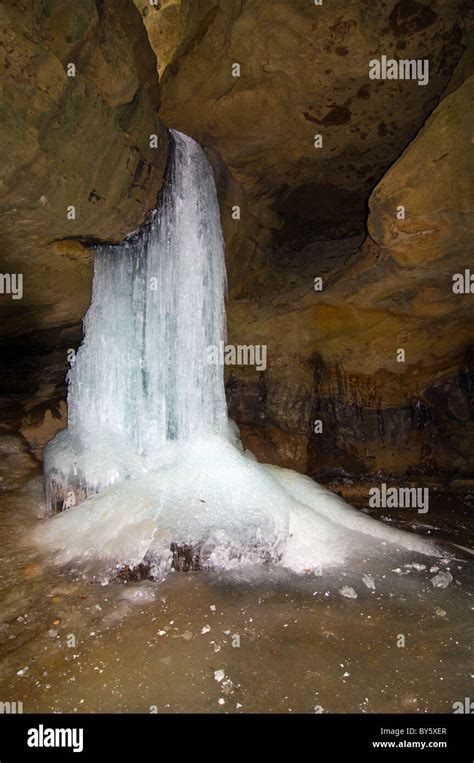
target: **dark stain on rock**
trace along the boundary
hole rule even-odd
[[[231,373],[225,385],[227,403],[231,418],[239,424],[247,424],[256,421],[260,421],[265,418],[265,411],[267,395],[266,381],[264,373],[260,373],[257,379],[253,378],[240,378],[236,375],[240,372],[237,369],[235,373]]]
[[[347,107],[341,106],[335,106],[326,116],[321,122],[326,126],[330,125],[333,126],[341,125],[349,123],[351,119],[351,113]]]
[[[28,413],[26,417],[29,424],[34,425],[38,425],[42,423],[47,413],[50,412],[53,418],[60,420],[62,419],[60,408],[61,399],[59,397],[44,401],[33,407]]]
[[[415,0],[400,0],[394,7],[389,17],[389,24],[392,32],[396,37],[400,37],[413,34],[421,31],[432,25],[438,17],[436,13],[430,6],[420,3]]]
[[[360,98],[366,100],[370,98],[370,89],[368,84],[361,86],[357,92],[356,96]]]
[[[305,112],[307,111],[303,112],[303,115],[306,120],[317,124],[321,124],[321,121],[317,119],[307,112]]]
[[[103,197],[94,189],[92,189],[88,196],[88,201],[94,203],[98,201],[103,200]]]
[[[388,132],[388,130],[387,126],[384,121],[381,121],[378,125],[378,135],[382,137],[386,136]]]
[[[130,198],[136,188],[138,188],[143,191],[148,187],[151,174],[151,166],[142,159],[140,158],[135,169],[133,179],[128,191],[128,197]]]
[[[337,47],[336,47],[335,51],[337,55],[342,57],[347,56],[349,51],[347,47],[343,46],[339,46]]]

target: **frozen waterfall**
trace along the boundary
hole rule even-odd
[[[173,144],[160,203],[146,226],[121,246],[100,248],[95,259],[92,301],[84,321],[84,339],[68,375],[68,426],[47,445],[44,460],[47,502],[62,512],[42,523],[38,538],[53,551],[58,562],[79,561],[108,579],[120,568],[146,563],[157,576],[170,568],[173,547],[192,549],[203,568],[225,568],[269,561],[298,571],[341,564],[358,554],[378,554],[396,546],[433,555],[438,551],[430,541],[389,527],[356,511],[331,492],[295,472],[257,463],[252,454],[244,452],[227,416],[222,366],[208,364],[208,347],[225,339],[225,263],[217,197],[211,169],[199,144],[178,132],[171,131]]]
[[[160,206],[143,232],[125,245],[100,249],[95,259],[92,301],[84,321],[84,340],[68,375],[68,428],[49,444],[45,452],[45,468],[49,502],[59,510],[72,489],[81,496],[95,493],[116,482],[159,465],[161,448],[167,441],[186,440],[208,433],[227,433],[228,424],[222,369],[206,362],[208,346],[217,344],[225,335],[225,266],[218,205],[211,169],[198,143],[173,130],[173,151],[166,175]]]

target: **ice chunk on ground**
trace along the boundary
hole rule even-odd
[[[343,586],[343,588],[339,590],[339,593],[343,596],[347,598],[351,598],[353,599],[358,598],[358,596],[356,592],[353,587],[347,586]]]
[[[365,574],[361,577],[364,584],[365,584],[367,588],[375,590],[375,583],[374,579],[372,575]]]
[[[431,577],[431,582],[434,587],[441,588],[445,588],[453,581],[453,576],[448,572],[441,571],[432,578]]]

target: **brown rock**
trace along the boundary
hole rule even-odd
[[[251,211],[265,227],[282,230],[283,241],[292,242],[300,225],[306,223],[306,241],[310,234],[358,233],[364,224],[364,204],[369,191],[415,133],[434,106],[462,53],[460,21],[464,3],[441,0],[433,10],[428,3],[414,2],[380,3],[338,0],[318,6],[304,0],[289,3],[204,0],[198,3],[181,3],[180,14],[186,14],[186,27],[180,26],[182,38],[162,76],[161,117],[168,126],[175,127],[215,150],[247,194]],[[425,88],[412,81],[373,81],[368,78],[369,61],[384,54],[400,58],[425,58],[430,51],[430,82]],[[152,44],[160,57],[153,30],[169,7],[160,12],[149,12],[145,20]],[[297,218],[302,204],[307,211],[318,208],[318,214]],[[323,150],[314,148],[314,134],[323,134]],[[233,77],[232,65],[240,64],[240,76]],[[329,193],[332,202],[324,205]]]
[[[249,440],[248,427],[260,458],[280,463],[281,433],[286,437],[288,453],[295,436],[307,443],[308,472],[318,477],[373,474],[471,475],[473,468],[473,363],[472,340],[474,325],[471,294],[453,294],[453,274],[472,267],[470,169],[466,159],[474,77],[469,78],[446,96],[399,159],[390,169],[370,197],[369,236],[357,254],[348,257],[345,264],[325,273],[325,289],[319,294],[312,293],[310,272],[302,264],[292,270],[292,287],[281,276],[270,279],[273,289],[257,300],[234,300],[229,305],[230,336],[235,340],[268,345],[268,366],[259,383],[265,390],[265,400],[249,394],[248,372],[234,371],[228,393],[230,408]],[[314,419],[322,420],[324,435],[311,433]],[[406,207],[406,219],[398,222],[395,211],[400,203]],[[397,363],[397,349],[405,349],[406,362]],[[324,273],[320,262],[313,262],[313,273]],[[305,461],[298,455],[291,465],[297,468]],[[299,420],[290,414],[300,404]]]
[[[2,167],[0,173],[0,201],[2,216],[2,272],[23,273],[24,299],[14,301],[7,295],[1,295],[2,331],[9,334],[80,320],[90,298],[90,258],[80,246],[55,246],[55,242],[73,238],[119,240],[136,228],[156,201],[162,177],[167,147],[166,135],[156,116],[159,100],[155,63],[138,11],[127,0],[66,2],[33,0],[23,6],[10,1],[2,5],[0,30],[2,38],[0,65],[2,73]],[[159,134],[159,150],[149,148],[149,135]],[[67,219],[69,206],[75,206],[75,219]],[[75,77],[67,75],[71,64],[75,66]]]

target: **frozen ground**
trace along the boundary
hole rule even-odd
[[[170,573],[162,583],[150,582],[102,585],[76,579],[69,568],[54,568],[25,538],[30,538],[42,491],[39,479],[25,491],[5,495],[0,514],[0,527],[3,539],[0,598],[1,676],[0,701],[22,701],[24,712],[151,712],[320,712],[452,712],[452,703],[472,694],[472,562],[432,560],[410,551],[401,551],[394,563],[372,558],[330,573],[297,575],[275,568],[219,573]],[[469,509],[453,496],[437,498],[418,531],[427,533],[434,523],[436,534],[469,545]],[[433,586],[436,567],[454,578],[445,589]]]

